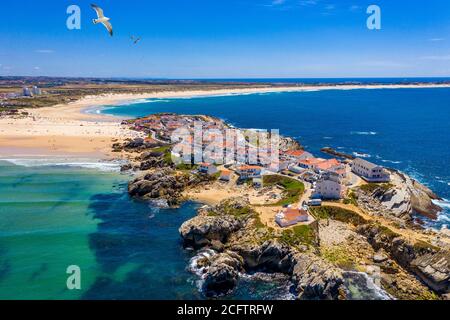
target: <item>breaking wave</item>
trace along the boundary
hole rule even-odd
[[[379,133],[372,131],[352,131],[351,134],[354,135],[376,135]]]
[[[95,161],[84,159],[0,159],[2,161],[8,162],[18,166],[31,167],[66,167],[81,168],[92,169],[107,172],[119,172],[121,167],[125,162],[123,161],[112,161],[108,162],[102,161]]]

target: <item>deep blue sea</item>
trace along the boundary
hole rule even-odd
[[[109,166],[99,170],[86,163],[75,165],[55,164],[55,158],[52,163],[25,161],[0,161],[0,299],[203,299],[198,287],[198,277],[187,269],[193,253],[182,248],[178,232],[179,226],[195,214],[199,204],[186,202],[180,209],[158,210],[128,197],[126,187],[129,176],[117,173]],[[372,161],[405,171],[429,186],[443,198],[450,199],[450,89],[397,89],[393,90],[340,90],[246,95],[183,99],[150,99],[119,106],[103,107],[103,112],[123,116],[135,117],[160,112],[175,112],[185,114],[208,114],[220,117],[239,127],[252,128],[279,129],[282,134],[296,138],[309,150],[319,157],[321,147],[328,146],[350,153],[356,152]],[[264,299],[289,297],[287,283],[281,278],[277,283],[251,277],[241,280],[237,289],[230,299]],[[66,268],[70,265],[79,265],[82,271],[82,290],[70,291],[66,289]],[[433,227],[439,228],[448,222],[448,216],[445,212]]]
[[[293,137],[317,156],[327,157],[319,151],[324,147],[331,147],[340,151],[364,157],[373,162],[404,171],[429,187],[446,201],[438,203],[446,209],[437,222],[428,222],[431,227],[440,228],[449,223],[450,173],[450,89],[445,88],[425,89],[388,89],[330,90],[303,92],[277,93],[172,99],[150,99],[120,106],[105,107],[102,112],[127,117],[137,117],[160,112],[175,112],[181,114],[206,114],[222,118],[237,127],[261,129],[279,129],[282,135]]]

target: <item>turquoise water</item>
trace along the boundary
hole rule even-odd
[[[183,99],[150,99],[133,104],[105,108],[103,112],[117,115],[135,117],[161,112],[174,112],[182,114],[208,114],[222,118],[240,128],[279,129],[282,134],[296,138],[309,150],[318,156],[327,157],[319,152],[322,147],[332,147],[340,151],[355,154],[382,165],[402,170],[430,187],[444,199],[450,199],[450,89],[445,88],[429,89],[327,90],[322,91],[260,94]],[[449,223],[449,202],[445,201],[440,203],[446,210],[436,222],[427,221],[431,227],[440,228]]]
[[[0,161],[0,299],[203,299],[196,284],[198,277],[186,269],[193,253],[182,249],[178,229],[183,222],[194,216],[199,205],[194,203],[187,203],[177,210],[158,210],[145,203],[130,200],[125,189],[130,177],[118,173],[64,166],[42,166],[26,167]],[[231,299],[259,299],[277,297],[286,290],[286,283],[279,289],[280,283],[243,279]],[[81,269],[81,290],[68,290],[66,286],[66,267],[77,264]]]
[[[0,161],[0,299],[203,299],[197,287],[198,277],[187,270],[192,254],[181,247],[178,228],[184,221],[195,215],[198,204],[188,202],[179,209],[158,210],[128,197],[126,187],[129,176],[117,173],[71,166],[24,166]],[[447,166],[450,161],[450,89],[410,89],[406,90],[374,90],[328,91],[145,101],[140,103],[107,108],[104,112],[122,115],[137,116],[166,111],[190,114],[209,114],[221,117],[239,127],[280,129],[281,133],[297,138],[312,152],[320,154],[320,147],[330,146],[345,152],[357,152],[368,155],[370,160],[406,171],[431,187],[444,198],[450,198],[450,173]],[[285,281],[271,282],[246,277],[241,280],[235,293],[228,299],[264,299],[288,297],[288,285]],[[66,267],[77,264],[81,269],[82,290],[72,291],[66,289]],[[449,221],[444,213],[434,227],[440,227]]]

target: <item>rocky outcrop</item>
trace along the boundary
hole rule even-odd
[[[437,253],[430,253],[419,256],[414,259],[411,263],[411,267],[419,277],[426,284],[435,291],[441,293],[450,293],[450,257],[448,253],[442,252]]]
[[[236,287],[238,280],[239,272],[243,270],[241,257],[232,251],[226,252],[215,255],[206,263],[205,268],[206,272],[204,276],[204,281],[202,287],[204,294],[208,297],[215,297],[225,295],[231,292]]]
[[[184,189],[187,183],[185,177],[176,175],[173,171],[167,170],[163,170],[146,174],[145,176],[138,178],[129,183],[128,189],[129,195],[143,200],[160,199],[165,199],[170,206],[178,205],[182,198],[181,193]]]
[[[301,253],[295,255],[294,259],[295,263],[292,273],[292,278],[296,288],[296,290],[299,294],[298,299],[311,299],[334,300],[342,297],[344,280],[342,270],[335,267],[314,254],[308,253]]]
[[[185,247],[201,248],[206,246],[210,246],[212,241],[216,240],[222,243],[226,242],[229,235],[234,232],[243,227],[243,225],[241,221],[232,216],[197,216],[183,223],[179,230],[181,236]]]
[[[425,243],[418,241],[414,243],[409,242],[408,240],[384,227],[369,224],[358,227],[358,233],[364,235],[375,250],[384,249],[397,263],[417,276],[431,289],[439,293],[445,293],[449,292],[450,287],[450,253],[446,250],[437,248]]]
[[[374,211],[381,211],[384,215],[411,221],[414,213],[420,214],[432,219],[436,219],[442,208],[433,203],[433,200],[439,199],[430,189],[404,174],[398,171],[390,169],[392,185],[382,185],[368,193],[360,190],[357,194],[359,203],[367,209]]]
[[[206,206],[200,209],[198,216],[184,223],[179,230],[185,246],[200,248],[212,248],[216,251],[222,251],[225,247],[225,252],[214,255],[212,259],[207,255],[203,262],[205,269],[203,289],[204,294],[210,297],[225,294],[233,289],[237,283],[239,272],[250,272],[254,271],[270,273],[282,273],[292,277],[301,299],[337,299],[343,282],[342,277],[342,272],[312,253],[301,253],[300,247],[290,246],[281,242],[275,238],[263,241],[259,238],[259,234],[254,226],[253,212],[249,206],[248,200],[241,198],[232,198],[223,201],[215,207]],[[267,233],[261,232],[261,238],[268,237]],[[305,251],[309,248],[304,246]]]
[[[235,251],[243,258],[245,267],[248,270],[255,270],[268,272],[272,273],[276,272],[290,274],[292,271],[294,264],[292,249],[287,246],[275,241],[266,241],[261,245],[244,243],[240,245],[233,245],[231,249]]]

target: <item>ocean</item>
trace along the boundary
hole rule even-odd
[[[179,226],[195,214],[200,204],[188,202],[178,209],[160,210],[129,198],[126,191],[128,175],[119,173],[115,165],[82,162],[60,163],[53,161],[0,161],[0,299],[204,299],[199,290],[199,277],[189,269],[194,253],[183,249],[178,232]],[[345,152],[358,154],[378,163],[404,171],[429,186],[441,197],[450,200],[450,134],[450,89],[416,89],[372,90],[339,90],[242,95],[183,99],[151,99],[118,106],[104,106],[101,112],[129,117],[134,117],[161,112],[175,112],[185,114],[207,114],[223,118],[238,128],[280,129],[281,134],[296,138],[310,151],[319,157],[321,147],[329,146]],[[287,281],[281,277],[274,281],[260,275],[242,277],[236,291],[227,299],[281,299],[292,298]],[[66,270],[69,265],[78,265],[81,269],[81,290],[66,290]],[[429,227],[442,228],[448,223],[449,216],[446,210],[437,222],[427,221]]]
[[[331,147],[339,151],[361,157],[384,166],[401,170],[429,187],[444,200],[437,203],[445,209],[436,222],[425,219],[427,226],[439,229],[446,226],[450,221],[450,166],[450,88],[427,88],[425,89],[369,89],[347,90],[325,90],[302,92],[273,93],[173,99],[150,99],[137,101],[132,104],[104,107],[102,112],[127,117],[137,117],[160,112],[175,112],[181,114],[205,114],[222,118],[236,127],[259,129],[279,129],[281,134],[295,138],[309,151],[317,156],[328,157],[319,150],[324,147]]]

